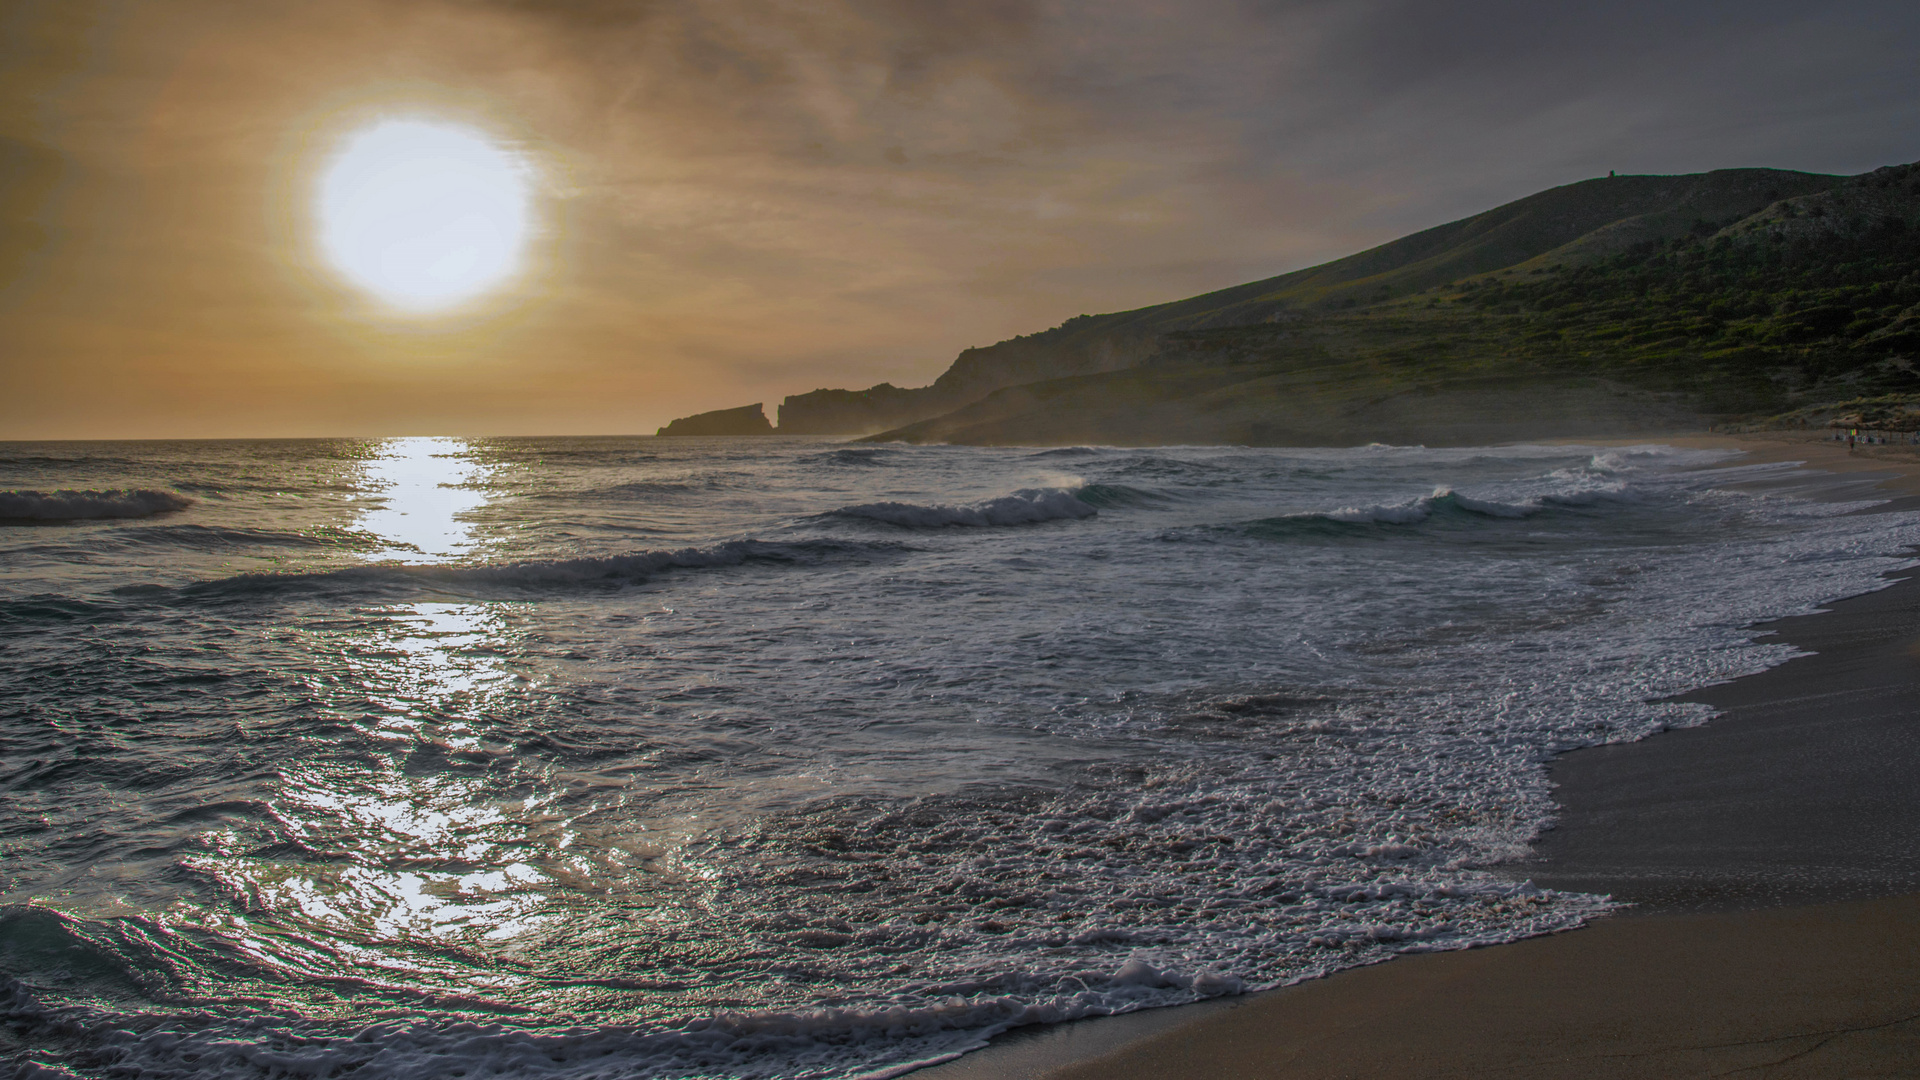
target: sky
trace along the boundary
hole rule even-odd
[[[1091,314],[1167,301],[1322,262],[1549,187],[1599,175],[1764,166],[1846,174],[1920,158],[1920,4],[1623,1],[1603,4],[1048,0],[0,0],[0,439],[645,433],[677,416],[830,387],[927,384],[961,351]],[[475,131],[524,166],[531,231],[512,278],[452,311],[398,310],[335,269],[318,238],[321,177],[358,132],[399,119]]]

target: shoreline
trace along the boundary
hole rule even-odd
[[[1688,449],[1733,449],[1745,452],[1740,464],[1767,464],[1794,461],[1803,462],[1805,468],[1852,476],[1873,483],[1878,490],[1904,496],[1920,496],[1920,447],[1899,445],[1865,446],[1850,451],[1844,444],[1832,441],[1819,430],[1777,431],[1731,434],[1700,434],[1648,437],[1554,440],[1544,445],[1621,446],[1646,445],[1667,445]]]
[[[1920,779],[1920,568],[1892,573],[1893,585],[1753,628],[1805,653],[1763,672],[1680,695],[1721,709],[1706,725],[1563,754],[1548,770],[1560,819],[1507,874],[1560,890],[1606,893],[1634,905],[1575,930],[1479,949],[1415,955],[1257,994],[1008,1032],[983,1049],[912,1074],[930,1080],[1066,1080],[1126,1078],[1486,1076],[1667,1077],[1759,1070],[1770,1076],[1897,1076],[1920,1057],[1920,966],[1904,959],[1920,952]],[[1861,482],[1863,497],[1920,500],[1920,451],[1897,446],[1849,449],[1812,431],[1564,441],[1598,447],[1652,444],[1745,451],[1742,465],[1789,461]]]

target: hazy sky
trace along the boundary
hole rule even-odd
[[[0,438],[650,431],[674,416],[832,386],[927,383],[963,348],[1042,329],[1073,315],[1138,307],[1309,265],[1549,187],[1596,175],[1761,165],[1847,174],[1920,157],[1920,4],[1626,1],[1604,4],[1064,0],[301,0],[0,0]],[[313,210],[321,167],[354,130],[390,117],[437,119],[481,129],[532,165],[539,233],[519,279],[455,317],[394,314],[332,273],[316,246]]]

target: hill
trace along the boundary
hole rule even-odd
[[[1124,316],[1161,330],[1127,367],[1001,386],[954,409],[875,435],[875,439],[952,442],[1345,444],[1373,441],[1456,444],[1567,435],[1650,434],[1789,413],[1781,422],[1808,423],[1863,408],[1907,416],[1920,405],[1920,167],[1909,164],[1849,178],[1804,178],[1805,191],[1717,221],[1700,218],[1678,229],[1686,209],[1612,222],[1519,263],[1368,301],[1327,285],[1368,281],[1351,260]],[[1401,281],[1417,280],[1428,258],[1387,259],[1382,252],[1418,255],[1421,246],[1404,241],[1364,254]],[[1453,266],[1470,265],[1479,239],[1499,230],[1454,226]],[[1278,293],[1284,298],[1259,321],[1243,321]]]
[[[1600,260],[1640,245],[1694,235],[1708,223],[1741,219],[1776,202],[1826,191],[1843,178],[1771,169],[1732,169],[1693,175],[1607,177],[1559,187],[1335,261],[1192,298],[1125,312],[1078,317],[1052,329],[967,351],[929,388],[903,389],[884,384],[864,391],[826,390],[786,398],[779,411],[781,431],[859,434],[898,426],[965,407],[1000,389],[1055,378],[1129,369],[1162,353],[1169,335],[1274,322],[1300,322],[1325,314],[1375,306],[1478,275],[1543,263],[1574,265]]]

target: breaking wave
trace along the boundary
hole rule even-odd
[[[171,589],[152,585],[127,586],[114,591],[123,597],[169,594],[190,598],[237,597],[276,593],[375,590],[441,590],[462,594],[491,591],[518,591],[643,582],[665,571],[735,567],[752,563],[812,563],[844,555],[881,554],[904,550],[900,545],[851,543],[823,540],[784,542],[741,540],[705,547],[651,550],[622,555],[496,564],[423,564],[381,563],[312,573],[244,574]]]
[[[1056,520],[1090,518],[1098,513],[1097,507],[1084,501],[1073,491],[1057,488],[1021,490],[1010,495],[975,503],[958,505],[939,504],[927,505],[897,502],[879,502],[842,507],[822,516],[870,520],[905,528],[941,528],[951,526],[975,527],[1024,525]]]
[[[1462,948],[1569,928],[1612,907],[1600,896],[1545,892],[1481,868],[1520,854],[1554,814],[1542,762],[1567,748],[1701,722],[1711,711],[1671,695],[1790,657],[1738,628],[1878,583],[1916,534],[1913,514],[1832,519],[1856,506],[1718,488],[1753,472],[1681,473],[1581,451],[1061,450],[886,450],[893,472],[790,444],[691,448],[640,440],[553,463],[574,441],[473,444],[468,498],[421,501],[463,535],[456,561],[427,564],[437,534],[369,515],[381,490],[358,467],[311,455],[262,469],[252,446],[191,470],[166,459],[115,472],[21,472],[13,486],[166,483],[202,500],[190,514],[118,524],[12,529],[0,614],[10,660],[0,705],[34,764],[11,782],[8,866],[22,897],[81,881],[50,906],[0,907],[0,1075],[178,1078],[615,1077],[874,1080],[975,1047],[1008,1026],[1171,1004],[1301,980],[1406,953]],[[129,742],[43,721],[70,706],[168,736]],[[291,496],[229,497],[248,470]]]
[[[1514,502],[1475,498],[1447,488],[1438,488],[1430,495],[1393,503],[1362,505],[1324,511],[1311,511],[1286,515],[1278,520],[1314,520],[1357,525],[1415,525],[1438,515],[1473,515],[1486,518],[1507,519],[1526,518],[1554,506],[1577,507],[1621,499],[1625,496],[1625,485],[1615,483],[1546,493]]]
[[[29,490],[0,492],[0,520],[45,522],[115,518],[139,518],[183,510],[194,504],[194,500],[177,492],[145,489],[78,490],[62,489],[48,492]]]

